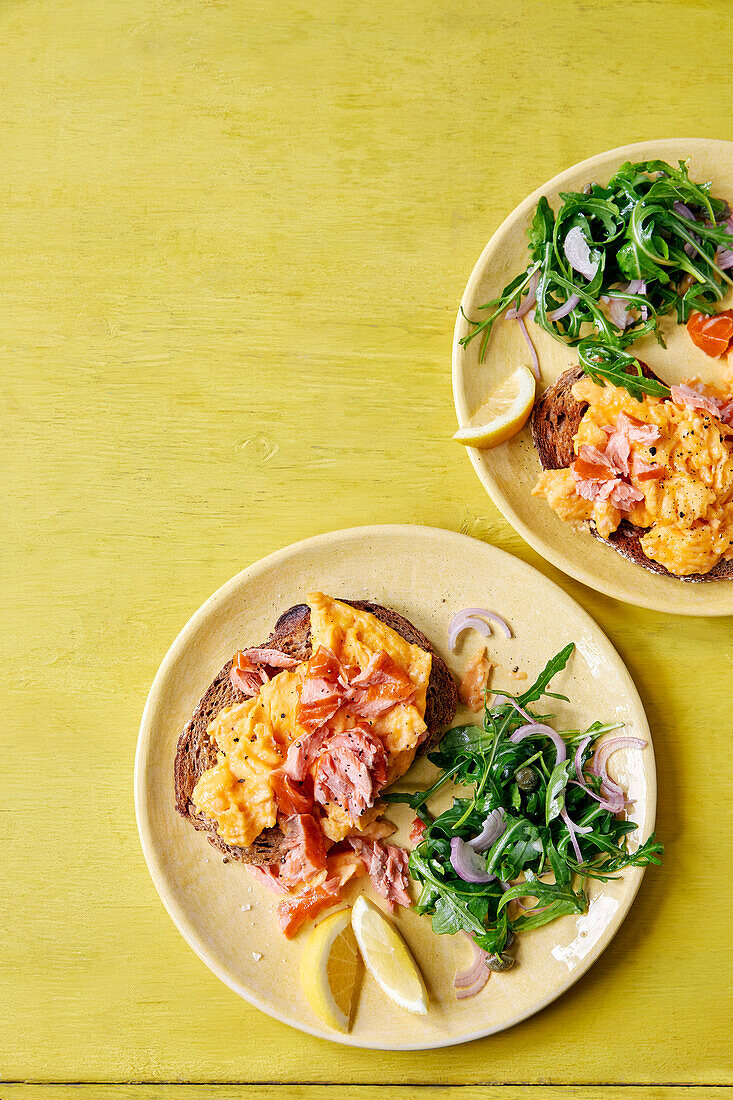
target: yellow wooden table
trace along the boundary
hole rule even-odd
[[[731,138],[733,22],[727,0],[618,0],[614,2],[329,0],[4,0],[0,6],[0,342],[2,346],[2,837],[0,957],[0,1080],[0,1100],[272,1097],[409,1098],[419,1083],[433,1100],[537,1096],[589,1097],[718,1096],[733,1080],[729,1047],[730,923],[721,902],[731,863],[730,746],[731,622],[675,618],[623,606],[561,576],[528,549],[491,506],[461,449],[448,441],[454,426],[449,373],[452,324],[462,288],[480,249],[504,215],[532,188],[576,160],[625,142],[675,134]],[[660,788],[658,831],[668,846],[664,870],[650,870],[628,920],[608,952],[562,1000],[509,1032],[454,1050],[398,1055],[345,1049],[293,1032],[233,996],[192,954],[162,909],[141,856],[132,809],[132,765],[139,717],[150,681],[174,634],[211,591],[246,564],[290,541],[340,526],[402,520],[462,529],[517,554],[557,581],[594,615],[625,658],[646,703],[657,747]]]

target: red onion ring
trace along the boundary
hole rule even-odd
[[[575,824],[569,817],[564,807],[560,815],[567,827],[576,857],[578,864],[582,863],[583,859],[582,854],[576,836],[576,831],[590,831],[588,830],[579,830]]]
[[[481,859],[477,852],[472,849],[467,842],[458,837],[452,837],[450,845],[451,849],[450,862],[458,877],[469,883],[487,883],[493,881],[496,876],[487,871],[485,862]]]
[[[527,737],[542,734],[552,740],[557,752],[556,764],[562,763],[567,757],[566,745],[559,733],[545,724],[530,721],[528,725],[522,726],[512,733],[508,739],[515,744]],[[526,713],[514,701],[510,701],[523,717],[527,717]]]
[[[522,317],[518,316],[517,321],[530,353],[531,361],[531,368],[536,380],[540,382],[540,371],[539,360],[535,349],[526,327],[526,325]]]
[[[464,614],[470,616],[476,616],[488,619],[493,623],[499,626],[507,639],[511,639],[512,635],[511,629],[504,619],[496,613],[488,609],[477,607],[464,609],[458,614]]]
[[[733,249],[719,248],[716,252],[715,257],[715,261],[722,270],[726,270],[733,266]]]
[[[563,305],[552,311],[547,314],[547,319],[554,322],[563,318],[573,311],[580,301],[579,295],[573,293],[566,301]]]
[[[623,810],[626,804],[625,795],[619,786],[614,784],[618,789],[614,791],[610,789],[606,790],[601,794],[597,794],[586,784],[582,769],[582,756],[587,746],[592,741],[592,735],[587,735],[580,743],[575,755],[574,763],[578,786],[599,803],[601,807],[609,812],[616,814]],[[614,782],[609,779],[609,783]]]
[[[602,782],[611,788],[615,787],[621,790],[618,784],[607,775],[606,764],[611,755],[621,748],[626,747],[634,747],[642,750],[647,746],[647,742],[638,738],[628,737],[617,737],[604,742],[596,751],[589,769],[591,773],[601,778]]]
[[[474,838],[467,843],[475,852],[482,852],[491,847],[494,843],[506,830],[505,810],[501,807],[490,811],[485,820],[481,832]]]
[[[603,743],[596,751],[589,767],[590,773],[600,778],[601,782],[600,792],[609,805],[605,806],[610,812],[618,813],[628,805],[626,794],[621,786],[608,775],[606,768],[607,761],[614,752],[623,747],[634,747],[643,750],[647,743],[641,739],[628,737],[620,737],[611,739]],[[589,793],[603,805],[600,798],[591,791]]]
[[[455,651],[456,643],[460,634],[467,629],[474,629],[487,638],[491,633],[490,628],[486,622],[464,611],[456,614],[451,621],[448,632],[448,643],[450,651]]]
[[[536,291],[539,280],[540,273],[538,268],[531,277],[526,289],[526,297],[517,308],[511,307],[506,311],[505,316],[508,319],[518,319],[524,317],[536,303]]]
[[[475,629],[485,636],[489,636],[491,631],[487,623],[482,620],[489,619],[498,626],[508,640],[512,637],[511,629],[502,617],[494,612],[484,608],[467,608],[458,612],[452,619],[449,625],[448,642],[450,650],[454,651],[458,637],[463,630],[470,628]]]
[[[677,213],[686,218],[693,221],[697,220],[690,208],[680,201],[675,201],[673,204],[673,208]]]
[[[530,913],[537,912],[541,912],[550,907],[549,904],[542,906],[536,904],[533,906],[526,906],[519,898],[515,898],[514,900],[518,907],[525,912]]]
[[[627,287],[628,293],[635,294],[646,294],[646,280],[638,279],[630,281]],[[648,308],[645,304],[640,307],[640,313],[643,320],[647,320],[648,316]]]
[[[465,999],[473,996],[482,990],[492,974],[485,963],[488,953],[479,948],[471,936],[464,932],[471,945],[473,953],[473,959],[471,965],[464,971],[456,971],[454,982],[457,999]]]
[[[580,227],[575,225],[569,231],[565,237],[563,244],[563,251],[570,265],[577,271],[584,275],[587,280],[591,281],[597,273],[599,261],[591,261],[590,256],[590,247]]]
[[[622,330],[625,330],[631,320],[631,316],[628,310],[624,299],[613,297],[609,299],[609,315],[614,324]]]

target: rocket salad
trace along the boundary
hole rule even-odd
[[[661,863],[663,848],[653,834],[634,851],[627,850],[626,839],[637,827],[619,815],[628,805],[624,790],[606,774],[606,759],[617,747],[645,748],[645,741],[624,736],[601,739],[621,726],[596,722],[586,730],[555,730],[552,716],[529,709],[544,697],[566,698],[549,690],[552,677],[566,666],[574,647],[572,643],[550,660],[534,684],[518,697],[500,691],[501,700],[485,707],[483,725],[462,725],[449,730],[430,759],[441,771],[431,788],[414,794],[387,793],[385,801],[409,803],[422,824],[422,835],[409,860],[410,873],[421,889],[416,911],[430,914],[436,934],[467,933],[482,954],[482,961],[491,971],[508,969],[514,960],[507,950],[516,934],[540,927],[561,916],[585,912],[588,902],[582,886],[585,879],[609,880],[626,867]],[[452,806],[435,818],[429,810],[430,799],[449,779],[465,788],[467,793],[454,799]],[[510,916],[513,901],[519,911]]]
[[[479,320],[467,319],[473,328],[460,342],[465,346],[480,336],[480,360],[484,355],[493,326],[502,314],[519,321],[536,365],[536,357],[522,320],[532,309],[535,323],[559,341],[578,348],[578,360],[584,371],[600,384],[623,385],[640,400],[643,393],[668,397],[669,388],[657,380],[644,378],[638,361],[625,349],[649,333],[665,346],[658,319],[676,310],[678,323],[687,323],[692,313],[712,314],[733,283],[733,221],[728,203],[711,195],[711,183],[693,183],[683,160],[676,169],[662,160],[623,164],[605,186],[593,182],[582,192],[561,193],[557,215],[542,196],[528,232],[529,264],[499,295],[479,308],[489,313]]]

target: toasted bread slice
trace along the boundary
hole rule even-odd
[[[587,403],[577,401],[571,389],[584,375],[581,367],[577,366],[566,371],[536,401],[531,418],[532,435],[543,469],[561,469],[569,467],[575,458],[574,441],[583,415],[588,407]],[[718,562],[707,574],[692,574],[681,577],[671,573],[663,566],[646,556],[639,540],[646,531],[624,520],[606,540],[598,534],[593,523],[588,524],[589,530],[598,540],[606,543],[629,560],[656,574],[687,582],[703,582],[733,577],[733,560]],[[648,365],[641,363],[645,377],[659,380]]]
[[[174,769],[176,810],[197,829],[209,832],[209,841],[230,859],[241,862],[262,865],[280,861],[285,855],[284,835],[279,827],[266,828],[248,848],[229,845],[218,835],[214,822],[198,812],[191,802],[192,792],[202,773],[216,763],[217,747],[208,737],[207,728],[214,717],[223,707],[242,702],[245,697],[230,681],[231,659],[211,683],[178,741]],[[425,753],[434,747],[455,713],[458,701],[456,685],[444,661],[436,654],[427,638],[406,619],[392,610],[364,601],[344,601],[356,609],[369,612],[399,634],[408,642],[432,654],[431,674],[428,686],[425,718],[429,733],[418,751]],[[268,641],[262,644],[279,650],[299,660],[306,660],[311,656],[310,611],[308,605],[295,605],[280,616]]]

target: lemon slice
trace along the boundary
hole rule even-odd
[[[470,424],[459,429],[451,438],[465,445],[480,448],[490,448],[505,442],[519,432],[526,422],[532,410],[535,397],[535,377],[527,365],[520,365],[498,388],[471,418]]]
[[[356,981],[358,960],[356,946],[350,926],[350,909],[344,909],[328,916],[315,927],[308,940],[301,958],[300,969],[301,983],[307,999],[313,1011],[335,1029],[344,1032],[349,1030],[353,995]]]
[[[366,968],[388,997],[401,1007],[415,1014],[428,1014],[428,994],[421,974],[405,942],[394,926],[375,905],[361,895],[354,904],[351,919],[354,932]]]

